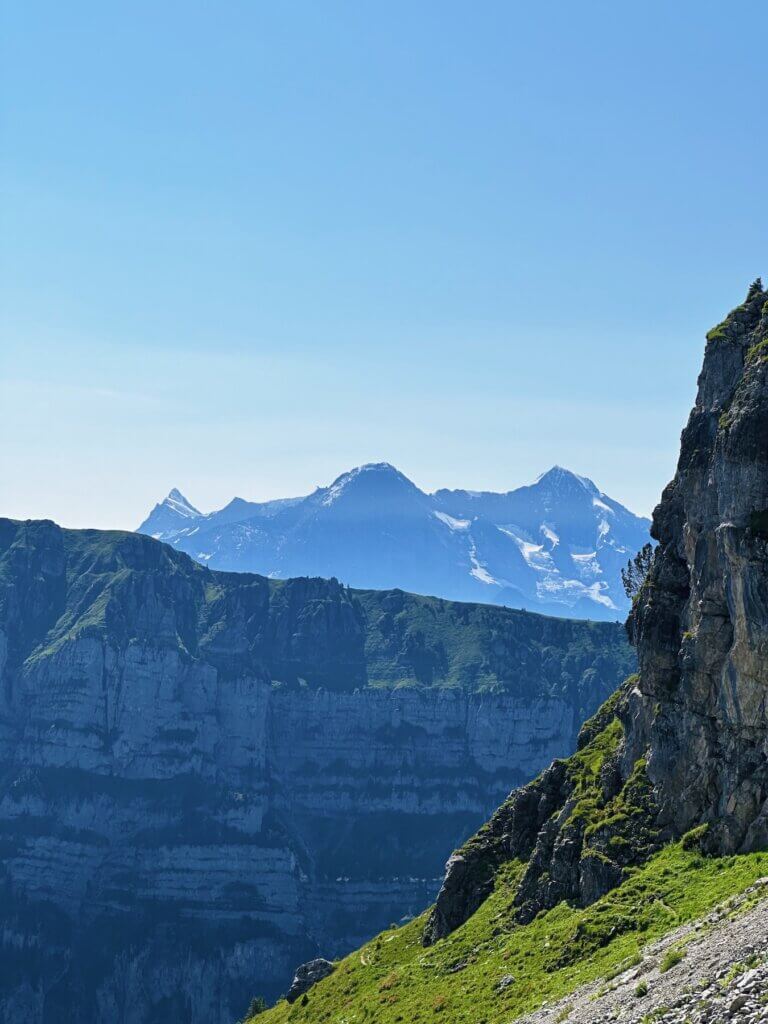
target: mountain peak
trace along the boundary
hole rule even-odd
[[[384,462],[362,464],[340,475],[329,487],[319,489],[318,494],[323,505],[329,506],[333,505],[343,498],[347,500],[353,495],[391,499],[396,495],[408,493],[412,495],[422,495],[419,489],[409,479],[390,463]]]
[[[167,508],[171,509],[184,517],[193,518],[197,517],[201,515],[200,511],[193,506],[178,488],[173,488],[161,504]]]
[[[203,514],[191,504],[178,488],[172,488],[166,497],[155,505],[149,515],[138,528],[137,532],[146,534],[158,539],[165,539],[188,527],[186,521],[199,519]]]
[[[388,461],[371,461],[353,467],[305,497],[256,503],[235,498],[222,509],[201,515],[176,487],[138,530],[169,542],[212,568],[257,572],[278,576],[335,576],[354,586],[396,587],[458,599],[511,603],[537,610],[601,618],[618,617],[627,606],[618,566],[648,541],[648,524],[599,491],[590,480],[555,464],[535,482],[505,493],[446,491],[427,494]]]
[[[373,462],[363,464],[348,472],[356,474],[364,472],[370,472],[386,474],[388,473],[403,477],[403,475],[395,466],[388,462]]]
[[[556,464],[537,478],[535,485],[544,485],[551,488],[570,487],[577,485],[592,494],[598,494],[599,490],[590,479],[579,475],[563,467]]]
[[[327,490],[331,490],[340,485],[346,485],[354,481],[360,481],[378,478],[387,478],[405,482],[415,487],[398,469],[388,462],[378,462],[376,463],[366,463],[342,473],[333,482]]]

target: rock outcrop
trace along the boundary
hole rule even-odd
[[[61,530],[50,522],[0,522],[0,1018],[6,1024],[39,1024],[53,1016],[61,1024],[146,1024],[161,1020],[232,1024],[256,993],[270,999],[287,989],[295,965],[320,954],[335,957],[433,899],[446,850],[458,845],[508,792],[573,745],[579,725],[633,666],[620,626],[550,619],[502,608],[464,605],[392,592],[355,592],[325,580],[270,581],[256,576],[212,572],[152,539],[129,534]]]
[[[466,921],[492,890],[499,865],[516,858],[527,862],[515,899],[517,920],[524,922],[564,899],[584,906],[623,881],[627,868],[641,862],[668,840],[698,828],[695,840],[708,853],[744,852],[768,846],[768,297],[759,280],[750,288],[746,301],[709,333],[695,405],[683,434],[678,469],[654,513],[652,535],[658,542],[648,576],[637,595],[626,627],[638,650],[639,670],[583,730],[577,755],[554,763],[537,780],[510,796],[489,822],[448,863],[446,877],[423,937],[430,945]]]
[[[286,997],[287,1002],[292,1003],[305,994],[317,983],[330,975],[334,969],[333,963],[323,958],[318,958],[301,965],[297,968],[291,985]]]

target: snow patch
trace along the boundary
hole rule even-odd
[[[472,567],[469,574],[482,583],[489,585],[499,585],[497,580],[488,573],[486,566],[479,562],[477,556],[476,545],[472,543],[469,554]]]
[[[612,610],[618,610],[612,599],[603,591],[607,585],[603,582],[595,582],[590,585],[586,585],[578,580],[564,578],[560,577],[547,577],[538,582],[536,587],[537,596],[545,600],[557,600],[567,604],[575,604],[578,599],[585,598],[591,600]]]
[[[470,520],[457,519],[445,513],[438,511],[433,511],[433,515],[447,526],[451,531],[464,531],[468,529],[471,523]]]
[[[545,550],[542,544],[535,544],[521,537],[510,528],[499,527],[500,531],[513,539],[516,543],[527,564],[536,571],[543,572],[557,572],[556,568],[549,552]]]
[[[550,527],[543,523],[540,528],[541,533],[542,533],[547,541],[549,541],[553,548],[557,546],[560,542],[560,538]]]
[[[578,574],[582,580],[588,580],[604,574],[598,560],[596,551],[584,553],[571,553],[571,558],[574,564]]]
[[[572,553],[571,556],[572,560],[578,564],[583,565],[593,563],[597,563],[597,552],[595,551],[581,554]]]

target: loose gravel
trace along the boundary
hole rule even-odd
[[[645,948],[641,962],[610,981],[595,982],[581,988],[564,999],[521,1018],[516,1024],[606,1024],[616,1022],[631,1024],[768,1024],[768,882],[767,878],[760,880],[743,893],[719,907],[702,920],[679,928],[661,940]]]

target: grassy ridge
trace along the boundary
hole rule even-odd
[[[135,641],[177,650],[182,657],[209,662],[225,677],[256,675],[283,685],[347,691],[368,687],[392,689],[402,687],[516,695],[526,700],[553,696],[566,699],[581,722],[634,667],[634,657],[620,625],[554,618],[503,607],[461,603],[391,591],[350,590],[334,580],[314,579],[269,580],[254,574],[211,571],[169,546],[144,536],[116,531],[64,530],[47,521],[21,523],[0,518],[0,619],[8,622],[11,665],[53,657],[70,642],[89,635],[120,649]]]
[[[398,592],[350,591],[365,623],[365,650],[369,685],[388,687],[419,685],[493,693],[512,692],[525,697],[545,695],[567,696],[578,701],[580,718],[595,707],[594,698],[609,674],[617,683],[634,669],[634,654],[625,642],[622,627],[611,624],[552,618],[512,609],[478,604],[466,604]]]

